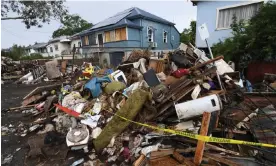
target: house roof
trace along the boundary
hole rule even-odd
[[[47,46],[47,43],[35,43],[35,44],[30,47],[30,48],[35,49],[42,48]]]
[[[111,29],[117,27],[126,26],[136,28],[143,28],[139,25],[135,24],[135,23],[131,21],[136,18],[143,18],[154,21],[159,22],[164,24],[175,25],[175,24],[162,18],[145,11],[139,8],[135,7],[131,8],[130,8],[118,13],[113,16],[106,19],[96,24],[91,28],[80,33],[78,35],[86,34],[86,33],[95,31]]]
[[[49,40],[48,44],[49,43],[58,42],[60,41],[63,41],[69,38],[69,36],[62,36]]]

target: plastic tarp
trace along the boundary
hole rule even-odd
[[[84,89],[89,89],[89,90],[91,93],[93,97],[94,98],[99,97],[102,92],[101,85],[101,83],[107,82],[111,82],[111,79],[107,76],[99,78],[95,77],[97,78],[92,78],[90,81],[85,84]]]

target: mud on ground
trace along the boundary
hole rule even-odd
[[[10,166],[35,165],[45,165],[43,166],[49,165],[53,166],[54,165],[71,165],[69,164],[79,159],[83,156],[83,152],[76,152],[72,155],[69,153],[66,159],[58,159],[53,156],[49,156],[48,159],[44,159],[36,158],[29,161],[25,159],[29,151],[29,147],[27,141],[29,137],[35,135],[35,133],[27,134],[24,138],[19,135],[14,135],[17,133],[11,133],[5,134],[1,132],[1,159],[2,163],[5,158],[10,155],[13,155],[11,162],[3,165]],[[2,84],[1,89],[1,126],[5,126],[7,127],[11,124],[16,128],[21,123],[28,123],[32,121],[29,116],[27,116],[20,112],[11,111],[7,112],[8,108],[16,107],[20,106],[23,98],[26,95],[34,89],[39,86],[45,85],[45,83],[41,84],[31,85],[18,84],[20,85],[12,84]],[[55,153],[60,149],[56,149],[52,149]],[[47,149],[50,153],[51,149]],[[75,156],[74,159],[70,156]]]

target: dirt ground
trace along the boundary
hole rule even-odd
[[[56,147],[47,148],[46,152],[54,154],[52,155],[46,155],[49,157],[46,159],[42,159],[42,161],[38,158],[32,159],[30,162],[25,159],[27,154],[28,154],[29,148],[27,141],[30,136],[35,135],[35,133],[31,134],[27,134],[24,138],[19,135],[14,135],[17,133],[11,133],[5,134],[1,132],[1,159],[2,163],[7,156],[12,155],[12,159],[10,163],[4,165],[9,166],[36,165],[52,165],[50,166],[57,165],[71,165],[71,163],[83,157],[83,152],[74,152],[74,154],[68,152],[67,159],[55,159],[55,154],[59,152],[62,153],[61,147],[67,144],[63,144]],[[16,128],[21,123],[19,122],[26,123],[30,122],[30,118],[22,113],[20,112],[9,111],[9,112],[6,111],[8,108],[20,106],[23,98],[26,95],[31,91],[37,87],[43,84],[30,85],[26,85],[22,84],[18,85],[14,84],[2,84],[1,89],[1,126],[9,127],[10,124]]]

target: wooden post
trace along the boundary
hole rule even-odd
[[[73,52],[72,63],[72,72],[73,74],[74,62],[74,58],[76,49],[75,44],[74,44],[72,52]]]
[[[203,154],[205,146],[205,142],[200,140],[198,140],[197,146],[194,159],[194,163],[197,165],[200,165],[203,157]],[[200,133],[200,135],[205,136],[207,135],[210,121],[211,113],[207,112],[204,112],[203,115],[201,128]]]

